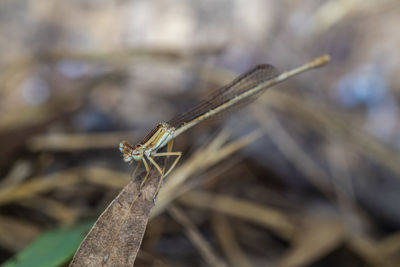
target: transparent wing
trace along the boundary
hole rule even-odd
[[[262,65],[259,65],[247,72],[241,75],[228,84],[211,94],[192,109],[171,119],[168,123],[171,127],[178,128],[182,126],[182,125],[191,121],[211,110],[229,101],[235,97],[253,88],[258,85],[275,77],[281,74],[271,65],[266,64]],[[256,98],[260,94],[256,94],[245,100],[240,103],[235,104],[235,106],[238,104],[247,103]]]

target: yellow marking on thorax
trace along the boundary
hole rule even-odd
[[[156,133],[159,132],[160,128],[164,127],[163,126],[160,122],[150,133],[146,135],[146,137],[139,143],[144,146],[146,144],[150,141],[151,137],[152,139]]]
[[[141,143],[144,150],[150,150],[152,151],[157,150],[163,146],[163,142],[170,134],[170,133],[166,125],[159,123],[156,128],[153,129],[149,135],[145,137],[145,138]]]

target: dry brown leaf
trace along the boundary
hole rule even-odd
[[[139,193],[141,179],[136,178],[131,181],[110,204],[98,219],[78,249],[71,263],[71,266],[133,266],[139,249],[141,244],[151,210],[153,206],[159,179],[159,175],[157,170],[151,170],[148,181]],[[143,178],[143,173],[139,178]]]

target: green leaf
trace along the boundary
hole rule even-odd
[[[71,228],[60,228],[55,230],[47,231],[33,241],[28,247],[6,262],[1,265],[1,267],[33,267],[37,266],[44,267],[50,267],[59,266],[67,262],[73,255],[84,237],[94,223],[93,221],[87,222],[87,221],[79,224]]]

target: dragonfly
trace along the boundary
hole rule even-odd
[[[158,191],[163,180],[175,167],[182,156],[182,152],[172,151],[174,139],[181,134],[199,123],[239,104],[244,103],[248,100],[256,98],[267,89],[292,77],[308,70],[324,66],[330,59],[329,55],[324,55],[314,59],[309,62],[291,70],[281,73],[273,66],[268,64],[259,65],[247,72],[241,75],[228,84],[218,89],[198,104],[188,111],[177,116],[167,122],[161,122],[140,142],[133,146],[128,141],[121,141],[119,145],[119,149],[123,156],[123,160],[130,164],[138,162],[134,170],[132,176],[136,172],[142,162],[147,173],[141,183],[140,188],[142,188],[148,177],[150,170],[150,165],[154,166],[161,175],[157,190]],[[158,157],[169,157],[174,155],[175,159],[166,172],[155,160]],[[157,152],[162,148],[167,147],[166,152]]]

